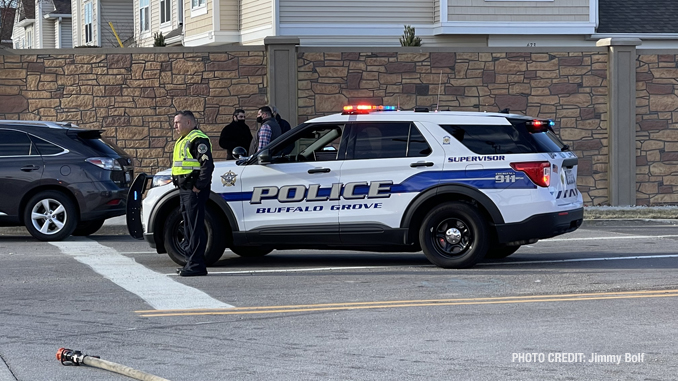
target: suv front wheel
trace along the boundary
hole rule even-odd
[[[226,247],[226,239],[225,235],[221,230],[225,228],[224,224],[219,223],[219,218],[208,206],[205,211],[205,226],[207,241],[205,252],[205,262],[208,267],[214,264],[222,257]],[[184,240],[183,219],[178,205],[168,216],[164,228],[164,244],[168,254],[175,263],[182,266],[186,264],[186,259],[180,246]]]
[[[425,255],[435,265],[445,268],[467,268],[471,267],[483,259],[489,248],[488,239],[488,228],[484,218],[475,207],[463,202],[449,202],[440,205],[429,212],[425,218],[419,232],[420,244]]]
[[[71,235],[77,226],[78,220],[76,207],[69,197],[58,191],[51,190],[38,193],[29,200],[24,211],[24,224],[31,235],[37,239],[43,241],[60,241]]]

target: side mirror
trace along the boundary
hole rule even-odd
[[[238,146],[239,147],[235,147],[232,152],[232,156],[237,160],[241,158],[242,157],[247,156],[247,151],[244,147]]]
[[[263,149],[257,156],[258,160],[258,164],[267,164],[271,163],[271,157],[269,149]]]

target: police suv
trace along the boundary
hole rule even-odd
[[[431,262],[443,268],[469,268],[485,258],[501,258],[511,255],[522,245],[576,230],[583,221],[583,200],[576,183],[578,157],[554,134],[552,121],[504,113],[452,112],[431,112],[427,109],[400,111],[388,106],[346,106],[343,113],[312,119],[283,134],[264,149],[247,158],[216,163],[205,219],[208,238],[206,256],[207,265],[216,263],[227,248],[243,257],[263,256],[275,249],[337,249],[406,252],[422,251]],[[186,263],[180,249],[183,236],[178,190],[171,184],[170,170],[164,170],[148,180],[144,173],[138,176],[129,193],[127,218],[130,234],[139,239],[144,238],[160,253],[166,253],[179,265]],[[141,196],[150,181],[150,188],[142,202]]]

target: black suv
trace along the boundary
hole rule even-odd
[[[57,241],[72,235],[90,235],[98,230],[107,218],[123,215],[126,211],[126,196],[133,173],[132,159],[116,145],[101,138],[102,130],[88,130],[66,123],[35,121],[6,121],[0,121],[0,226],[25,226],[33,237],[45,241]]]

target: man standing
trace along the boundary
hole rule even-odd
[[[254,154],[265,147],[272,141],[281,135],[280,127],[276,120],[273,118],[272,111],[269,106],[264,106],[258,109],[257,122],[261,124],[254,138],[251,143],[248,153],[250,156]]]
[[[203,276],[208,274],[204,257],[207,239],[204,227],[205,206],[211,192],[211,179],[214,168],[210,138],[197,128],[197,121],[191,111],[179,111],[174,118],[174,128],[180,136],[174,146],[172,164],[172,175],[173,181],[180,191],[180,206],[183,218],[184,240],[181,245],[186,261],[185,267],[176,269],[179,276]]]
[[[287,121],[282,118],[278,112],[277,108],[273,105],[269,105],[272,111],[273,117],[275,118],[279,125],[281,129],[281,134],[283,134],[291,129],[291,125]]]
[[[219,145],[222,148],[227,150],[227,160],[233,160],[234,158],[232,152],[234,148],[239,146],[246,149],[250,146],[252,139],[252,134],[249,127],[245,122],[245,111],[241,109],[237,109],[233,114],[233,119],[231,123],[224,127],[220,134]]]

